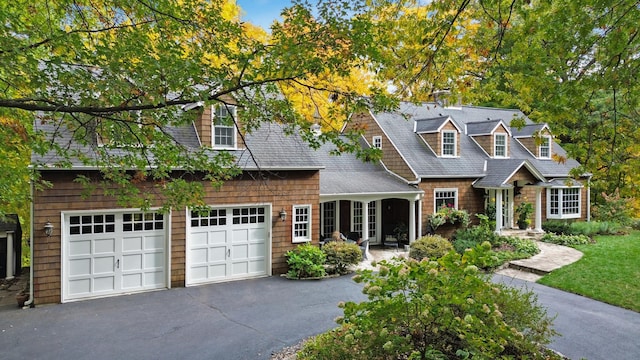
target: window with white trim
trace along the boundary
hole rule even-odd
[[[451,157],[456,156],[457,142],[456,144],[457,132],[455,131],[442,131],[442,147],[441,152],[442,156]]]
[[[380,136],[373,136],[372,140],[373,146],[373,147],[378,149],[382,149],[382,137]]]
[[[549,136],[542,136],[540,140],[541,142],[538,148],[538,150],[539,158],[548,159],[551,157],[551,137]]]
[[[219,105],[214,107],[214,112],[212,122],[213,128],[212,145],[216,148],[235,148],[236,132],[234,124],[234,119],[236,115],[236,109],[234,106],[224,105]]]
[[[439,209],[444,206],[453,208],[457,209],[458,205],[457,203],[458,193],[458,189],[434,189],[434,213]]]
[[[551,188],[547,190],[547,218],[554,219],[558,219],[579,218],[581,215],[581,189],[578,187],[573,187],[569,188]]]
[[[507,157],[507,134],[501,133],[498,133],[494,134],[494,157]]]
[[[293,205],[293,243],[307,242],[311,241],[311,205]]]

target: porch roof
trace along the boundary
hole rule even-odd
[[[354,154],[344,153],[337,155],[331,155],[330,151],[335,148],[335,144],[327,143],[322,146],[315,152],[319,162],[325,164],[325,168],[320,170],[320,195],[321,201],[326,201],[338,199],[372,199],[395,198],[414,199],[422,195],[423,191],[387,171],[377,162],[364,162],[356,158]]]
[[[546,181],[537,169],[526,160],[518,159],[496,159],[494,160],[487,160],[486,167],[485,176],[475,181],[472,185],[476,188],[513,188],[509,181],[523,166],[535,177],[543,183]]]

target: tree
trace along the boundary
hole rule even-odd
[[[63,158],[77,158],[87,165],[98,167],[107,181],[122,185],[122,196],[131,195],[129,184],[145,179],[153,179],[158,185],[159,194],[169,197],[168,204],[175,206],[197,203],[200,190],[192,183],[171,176],[171,171],[178,166],[188,172],[202,172],[215,186],[238,173],[233,157],[223,154],[214,157],[206,148],[196,152],[179,146],[167,129],[192,122],[194,114],[182,110],[183,106],[199,102],[238,105],[242,130],[251,131],[267,120],[301,128],[311,145],[319,145],[310,134],[308,116],[297,107],[291,88],[332,99],[332,105],[323,115],[338,119],[364,106],[375,105],[383,92],[371,86],[373,91],[367,93],[365,87],[355,87],[343,79],[362,76],[375,50],[370,37],[370,21],[357,16],[364,2],[334,1],[318,4],[316,17],[304,2],[297,2],[286,10],[284,23],[273,25],[271,34],[239,20],[239,9],[233,0],[76,1],[64,0],[53,3],[44,1],[14,2],[0,9],[0,89],[0,118],[20,129],[20,145],[42,155],[53,150]],[[75,141],[94,150],[89,154],[74,151],[67,143],[47,141],[37,129],[44,126],[69,130]],[[358,147],[355,134],[348,141],[340,140],[336,131],[329,131],[319,141],[335,141],[341,150],[368,153]],[[127,156],[119,156],[108,150],[114,147],[127,147]],[[133,205],[146,207],[154,198],[146,198]],[[24,160],[11,163],[12,169],[24,168]],[[185,192],[194,195],[184,198],[170,197]],[[11,192],[5,202],[14,201],[16,195]],[[69,166],[69,161],[61,161],[57,166]],[[3,176],[1,182],[15,181]],[[37,115],[36,128],[31,127]],[[83,177],[87,186],[91,180]]]
[[[570,155],[579,160],[584,166],[576,172],[592,173],[594,193],[612,193],[619,187],[622,196],[640,198],[637,185],[640,180],[637,172],[640,150],[637,145],[640,140],[637,125],[640,120],[640,87],[637,82],[640,69],[640,39],[638,25],[640,21],[640,8],[637,1],[621,1],[615,2],[589,1],[578,2],[531,1],[516,7],[495,61],[476,89],[488,95],[499,104],[515,106],[525,109],[533,120],[549,123],[558,139],[563,142]]]
[[[640,118],[640,86],[637,81],[640,61],[640,38],[637,25],[640,21],[640,7],[636,0],[563,2],[540,0],[445,0],[425,2],[410,0],[379,0],[371,10],[379,21],[377,40],[387,66],[381,71],[398,90],[402,97],[418,101],[443,99],[454,102],[461,98],[464,102],[482,105],[519,108],[533,120],[548,123],[571,157],[576,158],[583,166],[575,171],[575,176],[587,173],[593,174],[592,186],[595,194],[613,194],[617,188],[623,197],[640,199],[640,174],[632,169],[638,168],[640,157],[638,125]]]

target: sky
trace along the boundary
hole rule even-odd
[[[291,0],[236,0],[236,3],[241,7],[244,12],[242,20],[250,22],[255,25],[263,27],[267,31],[270,25],[275,19],[279,19],[280,13],[284,7],[291,6]]]

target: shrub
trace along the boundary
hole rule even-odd
[[[517,258],[527,258],[537,254],[541,251],[533,240],[520,238],[516,237],[502,237],[504,242],[514,247],[514,251],[517,255],[516,254]]]
[[[578,235],[580,234],[592,237],[596,235],[615,235],[619,234],[624,231],[622,227],[619,223],[604,221],[595,221],[585,222],[581,221],[571,223],[569,233],[574,235]]]
[[[563,220],[552,220],[554,219],[543,222],[542,227],[543,230],[548,233],[563,234],[570,234],[570,222]]]
[[[453,249],[452,244],[446,239],[438,235],[427,235],[413,242],[410,247],[409,257],[418,260],[422,260],[423,258],[436,259],[441,257]]]
[[[593,207],[593,214],[596,219],[616,222],[623,225],[631,225],[633,222],[634,209],[631,203],[633,199],[629,198],[620,197],[619,189],[617,189],[611,194],[607,194],[603,192],[601,195],[603,200]]]
[[[472,248],[481,243],[487,241],[494,246],[499,244],[499,237],[491,227],[480,225],[458,230],[454,235],[453,245],[457,253],[463,253],[468,248]]]
[[[325,271],[324,267],[325,261],[325,253],[316,246],[309,243],[304,243],[306,244],[300,245],[293,250],[288,251],[285,255],[289,269],[287,273],[287,277],[296,279],[307,278],[321,277],[325,275]]]
[[[475,250],[474,258],[474,264],[484,270],[492,270],[502,265],[507,261],[531,257],[540,251],[534,241],[515,237],[502,236],[497,234],[485,227],[478,226],[472,228],[460,231],[456,233],[456,238],[453,243],[456,252],[462,254],[471,249]]]
[[[546,233],[541,239],[542,241],[555,244],[567,246],[579,245],[583,245],[587,244],[591,242],[590,238],[584,235],[563,235],[565,234],[559,235],[550,233]]]
[[[298,359],[455,359],[461,358],[490,359],[506,358],[559,359],[563,357],[544,350],[542,346],[548,344],[555,333],[543,307],[537,304],[537,298],[533,293],[490,282],[489,278],[478,274],[477,268],[469,263],[469,257],[451,252],[437,261],[395,260],[381,262],[379,271],[363,270],[353,280],[364,283],[363,292],[368,296],[368,300],[360,303],[350,302],[342,304],[344,315],[337,320],[340,326],[308,341],[297,355]]]
[[[322,249],[326,256],[326,264],[331,267],[330,271],[339,274],[346,274],[348,271],[348,266],[358,264],[362,259],[362,252],[358,244],[339,241],[333,241],[324,245]]]
[[[454,250],[458,253],[462,254],[464,253],[466,249],[470,249],[475,247],[479,245],[481,243],[474,239],[469,239],[466,238],[462,239],[457,239],[453,241]]]

